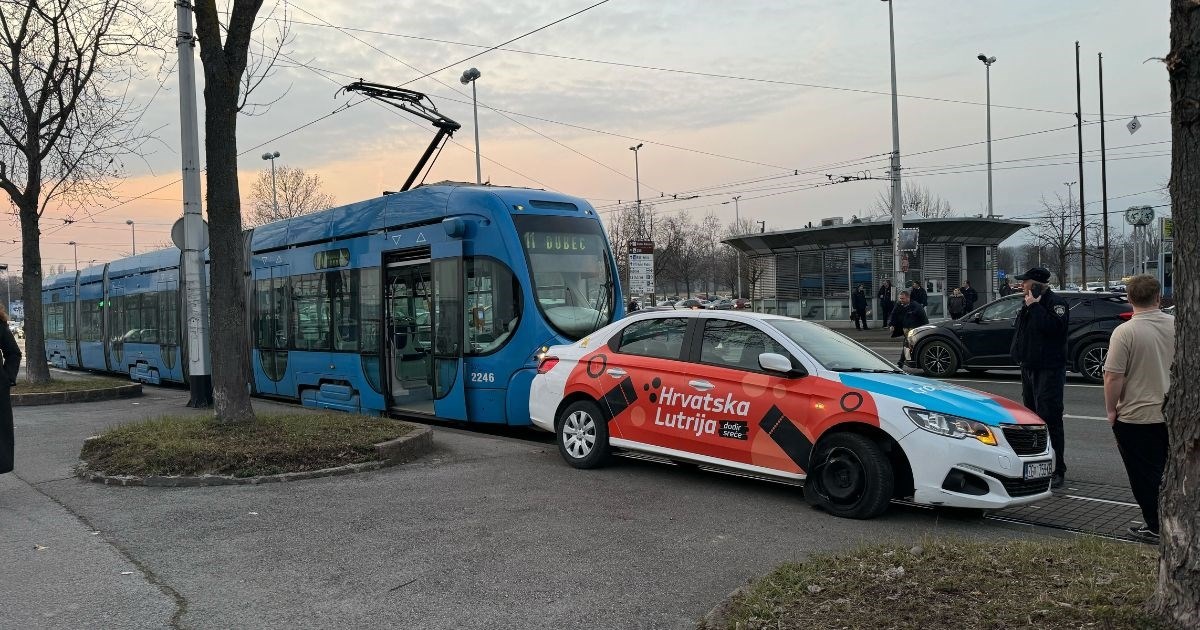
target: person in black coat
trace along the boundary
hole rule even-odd
[[[974,309],[978,299],[978,293],[975,289],[971,287],[971,283],[968,279],[960,290],[964,298],[965,306],[964,312],[968,312]]]
[[[910,291],[910,299],[925,308],[928,304],[928,296],[926,291],[917,281],[913,281]]]
[[[0,307],[0,352],[3,358],[3,369],[0,375],[0,474],[12,472],[14,463],[14,422],[10,394],[10,388],[16,384],[22,354],[9,327],[7,314]]]
[[[1011,350],[1012,357],[1021,368],[1023,404],[1037,415],[1046,423],[1056,460],[1051,487],[1060,488],[1065,482],[1065,441],[1063,418],[1067,341],[1070,311],[1068,303],[1053,292],[1048,286],[1050,272],[1043,268],[1033,268],[1017,279],[1022,280],[1025,293],[1024,304],[1017,316]]]
[[[948,308],[951,319],[957,320],[963,316],[966,312],[970,310],[966,305],[966,301],[965,297],[959,289],[955,289],[948,299]]]
[[[892,329],[891,337],[904,337],[912,329],[929,323],[928,317],[922,305],[911,299],[909,292],[903,290],[899,295],[899,302],[893,310],[889,325]],[[901,354],[896,366],[903,368],[905,363],[902,343]]]
[[[892,285],[890,279],[885,279],[877,292],[877,298],[879,302],[880,313],[884,326],[888,326],[893,308],[894,304],[892,297]]]
[[[852,295],[852,306],[853,312],[852,317],[855,323],[856,329],[860,329],[860,322],[862,330],[869,329],[867,317],[867,295],[865,290],[865,286],[860,284]]]

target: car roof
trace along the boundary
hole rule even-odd
[[[700,309],[666,309],[662,310],[644,311],[640,310],[629,315],[620,321],[625,322],[637,319],[676,317],[710,317],[738,319],[753,319],[763,321],[782,320],[805,321],[781,315],[744,311],[727,311]]]

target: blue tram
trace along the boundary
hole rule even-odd
[[[585,200],[546,191],[446,183],[418,188],[254,228],[246,233],[247,283],[253,388],[257,394],[301,401],[304,405],[369,413],[393,412],[486,423],[528,424],[528,393],[541,347],[577,340],[624,315],[615,262],[598,216]],[[119,372],[144,382],[184,381],[179,252],[172,248],[49,279],[44,283],[48,352],[58,366]]]

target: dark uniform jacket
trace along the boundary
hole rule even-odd
[[[877,293],[877,297],[882,305],[883,304],[891,303],[893,301],[891,292],[893,288],[889,285],[879,287]]]
[[[963,294],[965,305],[965,310],[972,310],[976,305],[978,298],[978,292],[972,287],[964,287],[961,292]]]
[[[910,290],[910,297],[913,302],[917,302],[923,306],[928,306],[928,296],[926,290],[920,287],[915,287]]]
[[[1066,367],[1067,335],[1070,311],[1066,301],[1047,288],[1042,294],[1040,301],[1023,306],[1016,319],[1016,329],[1011,348],[1012,358],[1024,368],[1037,369],[1049,369]]]
[[[856,290],[852,295],[852,310],[865,312],[867,308],[867,300],[865,290],[861,291]]]
[[[889,324],[893,329],[893,336],[899,336],[895,332],[918,327],[929,323],[928,317],[923,307],[917,302],[910,300],[907,305],[898,302],[893,310]]]

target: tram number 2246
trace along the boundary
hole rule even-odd
[[[478,383],[495,383],[495,374],[490,372],[472,372],[470,376],[471,382]]]

